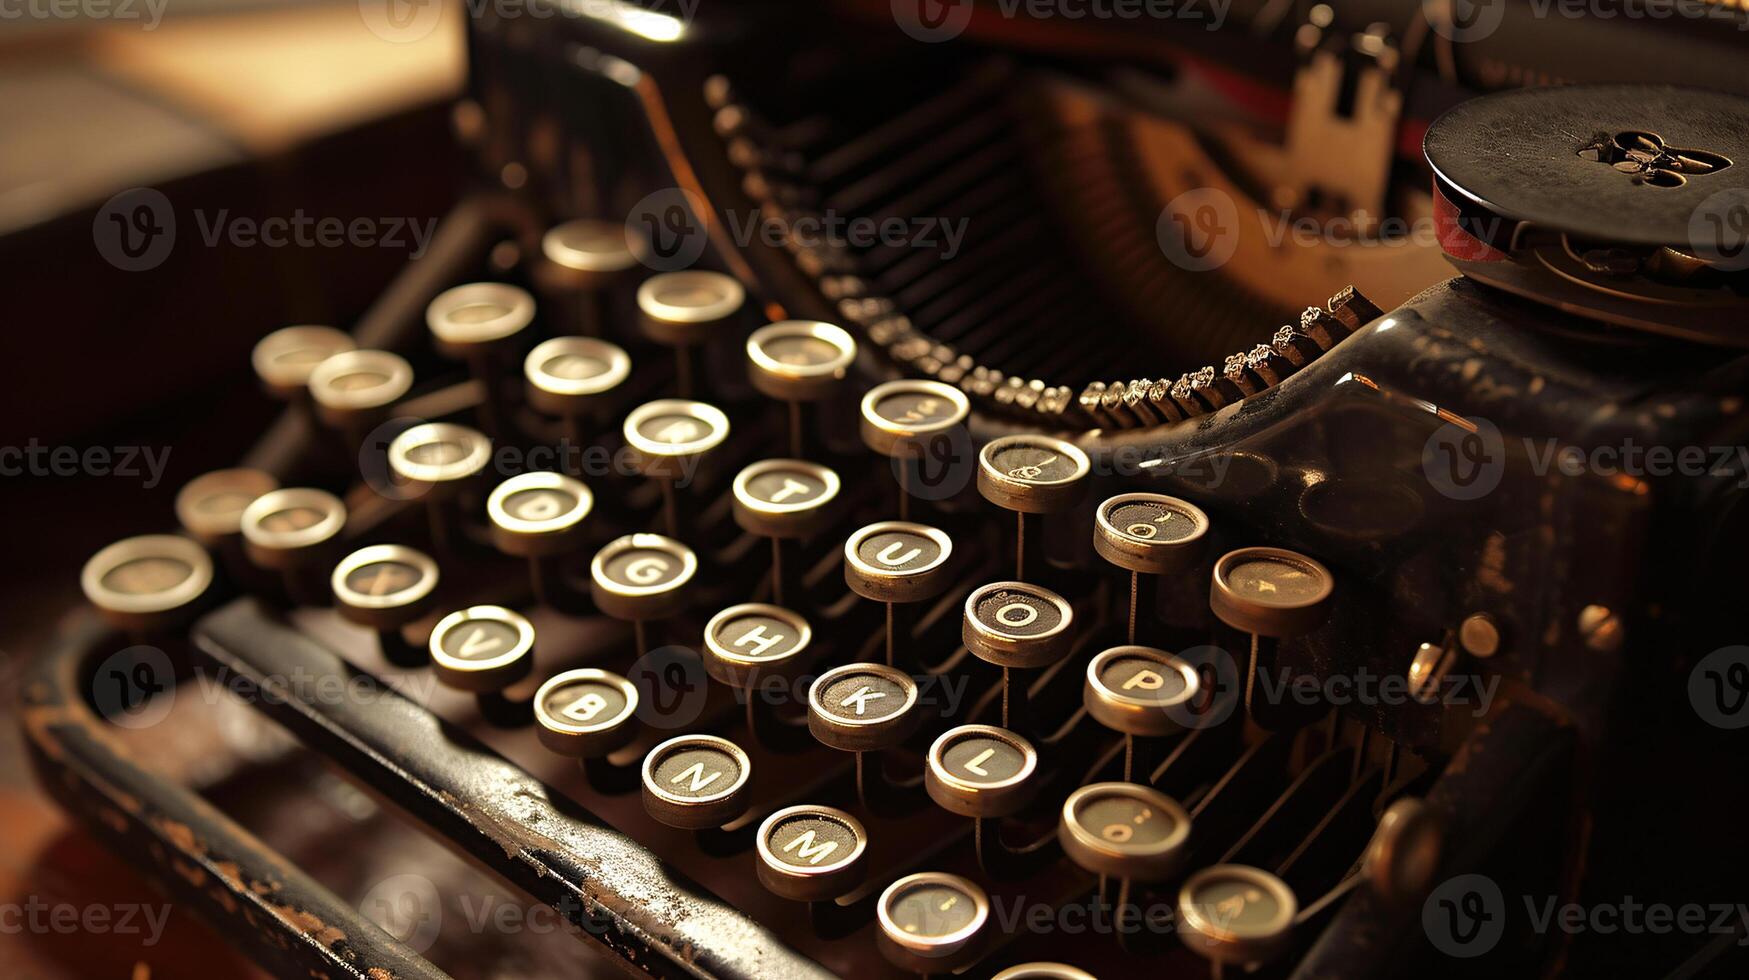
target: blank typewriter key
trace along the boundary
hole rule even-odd
[[[246,507],[240,521],[248,558],[260,567],[281,572],[289,598],[306,605],[325,605],[329,600],[326,563],[338,550],[339,538],[347,519],[346,507],[338,497],[314,488],[282,488],[262,495]],[[312,577],[313,570],[324,574]]]
[[[767,396],[787,403],[789,419],[790,454],[800,458],[806,453],[801,403],[826,399],[839,389],[857,355],[857,345],[848,332],[833,324],[816,321],[782,321],[759,328],[749,338],[746,346],[750,379],[755,388]]]
[[[556,608],[563,602],[562,584],[554,560],[578,548],[585,519],[592,509],[594,499],[589,487],[574,478],[551,472],[529,472],[509,478],[493,489],[486,502],[494,545],[504,553],[529,559],[531,586],[539,603]]]
[[[558,337],[540,343],[531,350],[524,361],[527,401],[536,410],[563,419],[571,452],[581,453],[588,443],[585,421],[604,396],[625,381],[630,374],[631,362],[625,351],[605,341],[584,337]]]
[[[805,804],[779,809],[761,823],[756,835],[757,873],[760,882],[772,893],[797,901],[827,902],[856,890],[866,878],[865,856],[869,837],[862,824],[853,815],[832,807]]]
[[[855,776],[860,803],[871,813],[886,813],[895,808],[890,788],[884,779],[884,751],[902,745],[918,728],[923,720],[918,708],[919,690],[914,678],[895,668],[879,664],[855,663],[831,669],[815,679],[808,692],[808,728],[816,740],[829,747],[855,753]]]
[[[122,539],[98,551],[83,565],[80,582],[85,596],[112,626],[133,634],[145,634],[183,622],[193,611],[213,581],[213,566],[209,555],[196,541],[176,535],[146,535]]]
[[[217,547],[240,538],[242,513],[255,499],[278,488],[278,480],[266,471],[244,468],[212,471],[195,478],[180,489],[175,500],[175,510],[180,524],[192,536],[209,547]]]
[[[637,655],[641,658],[648,653],[646,626],[647,621],[667,618],[684,608],[688,600],[687,587],[697,572],[698,562],[694,551],[679,542],[662,535],[639,533],[620,537],[601,548],[591,562],[592,595],[598,609],[609,616],[633,623],[636,636]]]
[[[532,624],[517,612],[498,606],[480,605],[457,610],[443,617],[432,631],[428,646],[436,677],[444,686],[475,693],[482,716],[494,725],[512,727],[528,723],[533,717],[532,702],[511,702],[502,691],[530,676],[534,663],[535,630]]]
[[[260,340],[251,351],[251,362],[254,370],[264,387],[275,396],[284,400],[301,401],[307,396],[310,377],[320,363],[335,354],[354,350],[356,345],[351,336],[343,331],[328,326],[291,326],[274,331]]]
[[[1201,691],[1201,679],[1196,667],[1163,650],[1129,644],[1101,651],[1088,665],[1083,688],[1083,703],[1090,716],[1106,727],[1125,734],[1124,780],[1133,780],[1135,770],[1150,771],[1146,759],[1138,766],[1136,736],[1164,736],[1183,729],[1183,720]]]
[[[733,482],[733,511],[737,524],[749,533],[767,537],[771,540],[773,602],[783,604],[785,592],[784,540],[811,537],[828,525],[835,515],[833,507],[840,489],[840,480],[836,472],[822,465],[793,459],[776,459],[757,462],[742,469]]]
[[[1021,434],[991,440],[980,452],[977,485],[982,497],[1016,514],[1016,579],[1026,581],[1029,563],[1037,574],[1043,572],[1041,537],[1035,525],[1029,536],[1029,516],[1067,512],[1077,506],[1087,493],[1090,462],[1085,453],[1071,443],[1041,435]]]
[[[1130,572],[1130,590],[1127,641],[1135,644],[1141,574],[1156,575],[1186,571],[1202,559],[1210,523],[1206,514],[1195,505],[1178,498],[1152,493],[1125,493],[1107,499],[1097,508],[1094,536],[1095,551],[1108,561]]]
[[[402,667],[423,666],[427,659],[421,646],[408,643],[401,630],[430,610],[439,580],[439,567],[429,556],[402,545],[373,545],[361,549],[344,558],[332,571],[331,585],[340,615],[348,621],[377,630],[384,658]]]
[[[1217,617],[1229,626],[1250,635],[1250,652],[1245,687],[1245,706],[1254,719],[1265,706],[1258,704],[1254,696],[1259,673],[1273,666],[1276,639],[1312,632],[1328,618],[1335,580],[1326,567],[1309,557],[1282,548],[1252,547],[1231,551],[1216,561],[1211,579],[1210,606]]]
[[[631,766],[619,767],[606,763],[606,757],[629,744],[639,730],[635,715],[640,700],[635,685],[622,676],[595,668],[581,668],[561,672],[542,683],[533,700],[538,738],[548,749],[560,755],[577,758],[592,788],[607,795],[628,791],[637,783],[638,768]]]
[[[968,417],[970,405],[966,395],[958,389],[940,382],[921,380],[899,380],[878,385],[866,394],[861,403],[861,434],[866,447],[881,455],[900,460],[899,497],[899,517],[908,521],[914,475],[924,459],[934,459],[951,466],[960,461],[942,458],[957,451],[952,433]]]
[[[993,976],[991,980],[1095,980],[1092,974],[1067,964],[1052,962],[1034,962],[1021,964],[1002,970]]]
[[[1210,867],[1192,874],[1180,889],[1177,906],[1180,937],[1189,949],[1217,963],[1246,967],[1267,962],[1291,948],[1293,923],[1299,907],[1293,891],[1275,875],[1253,867],[1229,864]]]
[[[638,255],[631,247],[624,224],[594,219],[574,219],[554,226],[544,234],[541,244],[541,261],[536,264],[535,278],[569,315],[567,325],[577,333],[589,337],[600,336],[607,321],[603,292],[638,265]]]
[[[982,888],[965,878],[941,872],[922,872],[897,879],[882,892],[876,908],[880,932],[877,942],[885,958],[902,969],[927,974],[953,972],[976,961],[982,952],[984,930],[990,915],[989,899]]]
[[[260,496],[278,488],[278,479],[263,470],[237,468],[213,471],[192,479],[178,491],[174,506],[178,520],[184,531],[217,554],[236,585],[248,582],[253,578],[244,554],[240,520],[246,507]]]
[[[675,350],[676,392],[682,398],[692,397],[694,382],[693,350],[721,336],[734,325],[746,299],[745,288],[731,276],[703,269],[658,274],[642,283],[637,293],[641,330],[649,339]]]
[[[388,461],[392,472],[407,484],[408,492],[424,492],[433,547],[445,551],[458,543],[457,499],[466,487],[482,473],[491,459],[492,443],[480,431],[450,423],[424,423],[406,430],[396,437],[388,446]]]
[[[498,437],[504,434],[503,424],[508,416],[504,402],[502,368],[519,335],[532,323],[535,315],[535,299],[523,289],[503,283],[481,282],[461,285],[438,294],[427,307],[426,322],[442,355],[467,362],[474,378],[484,389],[479,413],[482,429]]]
[[[725,739],[708,735],[684,735],[662,742],[650,750],[642,764],[642,799],[647,814],[665,825],[682,829],[703,830],[720,827],[739,818],[750,804],[746,792],[751,773],[751,760],[740,747]]]
[[[953,550],[951,537],[937,529],[916,523],[889,521],[864,526],[851,534],[844,547],[844,569],[847,586],[859,596],[884,603],[886,607],[885,660],[889,666],[897,662],[895,647],[900,631],[896,618],[896,604],[909,604],[937,596],[950,584],[948,562]]]
[[[1025,727],[1027,685],[1025,676],[1019,684],[1010,675],[1014,669],[1030,670],[1054,663],[1067,655],[1073,642],[1073,611],[1069,603],[1053,591],[1023,582],[1011,581],[988,584],[973,591],[965,601],[962,620],[962,639],[969,651],[980,659],[1003,668],[1002,724],[1006,727]]]
[[[928,750],[924,784],[929,797],[947,811],[974,818],[974,844],[980,868],[989,875],[1011,877],[1020,867],[1000,841],[999,824],[989,822],[1014,814],[1028,806],[1038,791],[1038,753],[1027,739],[1003,728],[976,724],[956,727],[939,736]]]
[[[628,415],[623,426],[623,437],[634,455],[634,464],[642,474],[658,482],[662,490],[664,525],[670,536],[679,536],[681,532],[676,496],[677,486],[693,481],[705,454],[719,445],[727,438],[730,428],[729,420],[721,410],[707,403],[678,399],[664,399],[640,405]]]
[[[411,365],[397,354],[377,350],[354,350],[332,355],[310,373],[308,385],[319,419],[343,434],[349,452],[358,450],[370,429],[385,418],[390,407],[404,397],[412,387],[414,375]]]

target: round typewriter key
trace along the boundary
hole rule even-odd
[[[365,430],[381,418],[390,406],[404,397],[412,387],[414,375],[411,365],[397,354],[378,350],[352,350],[335,354],[320,363],[309,375],[308,387],[319,417],[327,424],[341,430],[347,437],[351,446],[360,445]]]
[[[596,606],[607,615],[634,623],[639,657],[647,653],[646,621],[665,618],[681,610],[687,601],[687,587],[696,573],[698,562],[694,551],[677,541],[657,534],[640,533],[621,536],[600,549],[591,562],[592,592]]]
[[[855,663],[834,668],[817,677],[809,689],[809,730],[819,742],[835,749],[858,752],[881,750],[899,745],[917,729],[922,719],[917,710],[919,692],[914,679],[902,671],[881,664]]]
[[[424,423],[408,429],[392,440],[386,452],[390,469],[406,485],[408,493],[428,493],[426,504],[433,545],[442,551],[448,549],[456,534],[457,516],[451,503],[464,487],[481,473],[491,460],[492,442],[477,430],[449,423]]]
[[[788,676],[799,668],[801,658],[812,638],[812,629],[803,617],[787,609],[767,604],[745,603],[724,609],[709,620],[704,630],[706,671],[714,678],[732,687],[745,688],[754,686],[760,676]]]
[[[86,562],[81,573],[81,587],[86,597],[112,626],[132,632],[148,632],[180,621],[205,594],[213,578],[213,566],[207,552],[194,540],[175,535],[147,535],[122,539],[102,549]]]
[[[331,583],[340,615],[351,622],[377,630],[382,651],[387,659],[403,666],[416,666],[423,662],[423,652],[405,641],[401,629],[429,611],[439,579],[439,568],[431,558],[411,548],[399,545],[373,545],[361,549],[344,558],[333,570]]]
[[[601,669],[584,668],[565,671],[550,678],[541,685],[533,700],[539,740],[550,750],[562,755],[585,759],[603,757],[625,746],[637,732],[635,713],[639,703],[636,687],[619,675]]]
[[[1243,699],[1252,721],[1271,729],[1291,720],[1291,705],[1259,702],[1256,697],[1258,676],[1273,665],[1279,638],[1300,635],[1316,629],[1328,616],[1335,583],[1328,569],[1311,558],[1280,548],[1256,547],[1231,551],[1216,561],[1211,579],[1210,608],[1223,623],[1249,635],[1249,654]]]
[[[934,598],[949,585],[949,560],[952,554],[952,540],[944,532],[928,526],[906,522],[879,522],[861,528],[850,535],[844,547],[846,584],[857,595],[886,604],[885,660],[890,664],[895,662],[895,646],[902,623],[897,622],[895,605]]]
[[[1056,513],[1074,508],[1086,494],[1090,463],[1085,453],[1071,443],[1038,434],[1019,434],[996,439],[986,445],[979,455],[978,489],[984,497],[1004,509],[1026,513]]]
[[[658,744],[645,757],[642,768],[643,800],[647,814],[663,824],[684,829],[705,829],[725,825],[740,817],[747,807],[746,789],[751,773],[751,761],[742,749],[724,738],[706,735],[683,735]]]
[[[1177,802],[1150,787],[1129,782],[1110,782],[1085,785],[1072,793],[1063,803],[1058,826],[1058,839],[1068,857],[1080,868],[1105,876],[1146,881],[1167,880],[1177,873],[1188,853],[1186,847],[1192,825],[1190,816]]]
[[[536,311],[533,297],[523,289],[503,283],[482,282],[460,285],[437,295],[427,307],[426,321],[440,352],[450,358],[467,361],[471,374],[484,391],[477,412],[482,429],[497,436],[504,432],[503,421],[507,416],[500,368],[520,335],[532,322]]]
[[[531,472],[515,476],[499,484],[488,497],[487,511],[493,526],[493,539],[499,549],[508,554],[526,557],[541,557],[565,553],[575,547],[584,521],[593,506],[593,494],[585,484],[571,477],[549,472]]]
[[[691,349],[722,335],[735,321],[745,302],[745,288],[731,276],[704,270],[687,270],[654,275],[638,287],[637,298],[642,330],[651,340],[674,349],[676,358],[676,390],[683,397],[689,397],[693,387],[693,367]]]
[[[1168,574],[1188,569],[1201,559],[1210,522],[1205,513],[1195,505],[1178,498],[1152,493],[1127,493],[1108,498],[1095,511],[1094,550],[1111,563],[1130,572],[1130,591],[1127,639],[1132,645],[1136,640],[1141,575]]]
[[[551,472],[531,472],[517,475],[499,484],[487,498],[487,511],[495,546],[503,553],[528,558],[532,591],[543,605],[553,605],[558,596],[559,577],[551,560],[575,549],[580,541],[584,521],[592,509],[594,498],[588,487],[574,478]]]
[[[864,860],[868,839],[867,832],[856,818],[837,808],[814,805],[797,805],[778,810],[765,819],[756,832],[757,874],[762,884],[775,894],[799,901],[828,901],[849,893],[862,884],[866,873]]]
[[[535,632],[531,623],[520,614],[500,606],[482,605],[464,608],[444,616],[432,631],[428,646],[436,678],[447,687],[475,693],[482,716],[495,725],[510,727],[532,720],[532,704],[511,702],[501,692],[528,677],[534,665]]]
[[[247,557],[259,567],[282,572],[288,594],[295,600],[308,605],[324,605],[329,597],[324,578],[312,578],[308,573],[321,567],[336,552],[348,515],[342,500],[324,491],[311,488],[282,488],[262,495],[246,507],[240,521]]]
[[[1092,974],[1067,964],[1052,962],[1031,962],[1010,967],[994,975],[992,980],[1095,980]]]
[[[545,290],[568,307],[577,332],[588,336],[598,336],[607,318],[602,303],[602,291],[624,277],[638,265],[638,256],[623,224],[593,219],[574,219],[554,226],[544,234],[541,244],[542,261],[537,264],[535,275]]]
[[[529,621],[516,612],[499,606],[481,605],[454,611],[442,618],[432,632],[429,646],[438,679],[450,687],[475,692],[500,691],[527,677],[533,665],[534,629]]]
[[[1093,975],[1085,970],[1080,970],[1066,963],[1021,963],[1001,971],[989,980],[1093,980]]]
[[[753,463],[741,470],[732,483],[734,517],[738,525],[747,532],[769,538],[771,542],[773,600],[781,604],[786,590],[783,540],[811,537],[830,523],[840,488],[840,480],[836,472],[822,465],[794,459],[774,459]]]
[[[977,484],[982,497],[1016,514],[1016,579],[1025,580],[1027,568],[1043,569],[1040,535],[1032,515],[1059,513],[1073,509],[1087,493],[1090,462],[1085,453],[1069,442],[1037,434],[1020,434],[994,439],[980,451]]]
[[[256,344],[251,353],[251,361],[254,371],[267,389],[279,398],[293,398],[304,394],[314,369],[331,355],[356,349],[351,335],[328,326],[290,326],[271,332]]]
[[[529,352],[524,362],[525,389],[528,402],[537,410],[563,419],[567,427],[567,437],[579,451],[584,444],[583,420],[607,393],[621,385],[631,374],[630,358],[623,349],[605,341],[586,337],[558,337],[540,343]]]
[[[1073,638],[1069,631],[1073,621],[1072,609],[1067,601],[1051,590],[1021,582],[1008,581],[989,584],[972,591],[964,604],[962,638],[971,652],[982,660],[1005,668],[1030,668],[1046,666],[1059,660],[1068,653]]]
[[[1038,764],[1037,752],[1027,740],[1005,729],[986,725],[965,725],[951,729],[935,740],[928,753],[924,782],[929,796],[939,805],[953,813],[980,818],[1009,816],[1027,806],[1039,788],[1033,778]]]
[[[980,586],[967,597],[962,613],[962,639],[969,651],[982,660],[999,666],[1003,669],[1002,725],[1022,728],[1026,716],[1027,682],[1015,683],[1010,671],[1047,666],[1067,656],[1074,639],[1070,631],[1074,616],[1070,604],[1053,591],[1015,580]]]
[[[278,488],[278,481],[270,473],[256,469],[239,468],[213,471],[195,478],[181,488],[176,496],[175,509],[180,524],[193,537],[212,548],[235,540],[241,534],[242,513],[255,499]]]
[[[946,973],[975,961],[979,951],[981,935],[990,915],[989,899],[983,889],[963,877],[939,872],[925,872],[902,877],[884,889],[877,903],[880,951],[900,968],[923,973]]]
[[[1310,558],[1285,549],[1258,547],[1230,551],[1215,564],[1209,602],[1218,618],[1242,632],[1271,637],[1295,636],[1315,630],[1328,617],[1330,600],[1334,590],[1334,578],[1325,566]]]
[[[458,360],[474,358],[490,347],[509,341],[533,322],[536,305],[532,296],[518,287],[502,283],[479,282],[456,286],[437,295],[427,307],[426,322],[443,353]]]
[[[866,446],[878,454],[901,460],[903,475],[899,482],[900,519],[907,519],[910,511],[912,473],[920,460],[941,455],[938,448],[945,442],[950,454],[953,450],[952,434],[967,418],[970,406],[966,395],[958,389],[939,382],[920,380],[899,380],[878,385],[866,394],[861,403],[861,435]]]
[[[746,344],[750,379],[755,388],[769,397],[786,402],[788,407],[791,455],[799,457],[805,453],[800,403],[828,398],[840,387],[857,355],[857,345],[848,332],[833,324],[816,321],[782,321],[757,329]]]
[[[1145,646],[1128,645],[1111,648],[1101,652],[1088,664],[1083,691],[1084,704],[1091,716],[1106,727],[1131,735],[1157,736],[1170,734],[1183,728],[1180,719],[1200,690],[1200,676],[1192,665],[1165,651]]]
[[[633,410],[624,421],[623,436],[639,471],[657,481],[662,491],[665,526],[671,535],[678,535],[679,517],[675,496],[678,481],[692,479],[703,456],[726,440],[730,429],[729,419],[720,409],[705,403],[680,399],[667,399],[644,404]]]
[[[1194,873],[1179,890],[1178,909],[1181,939],[1189,949],[1222,964],[1247,965],[1266,962],[1286,951],[1292,945],[1292,926],[1299,907],[1291,889],[1275,875],[1253,867],[1238,865],[1217,865]]]

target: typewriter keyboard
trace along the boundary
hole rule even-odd
[[[903,376],[840,325],[779,319],[735,277],[702,268],[649,274],[619,226],[576,220],[535,236],[506,236],[428,300],[423,325],[370,338],[310,325],[262,337],[252,366],[287,418],[247,465],[191,481],[176,500],[181,533],[127,538],[91,558],[84,592],[116,629],[257,675],[279,676],[289,665],[431,693],[350,702],[291,692],[279,718],[359,780],[577,921],[635,966],[659,974],[881,977],[922,974],[1022,977],[1287,975],[1350,896],[1395,902],[1424,884],[1443,843],[1421,800],[1434,770],[1353,718],[1273,697],[1261,683],[1282,651],[1323,628],[1345,584],[1327,564],[1222,523],[1217,507],[1110,476],[1094,442],[977,421],[962,388]]]

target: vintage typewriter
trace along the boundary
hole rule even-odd
[[[469,18],[470,90],[453,117],[479,177],[420,258],[352,330],[262,323],[253,368],[284,414],[237,462],[182,489],[175,518],[92,556],[81,584],[94,607],[26,679],[24,721],[43,783],[92,828],[277,975],[361,978],[632,973],[709,977],[1032,977],[1741,976],[1746,933],[1735,912],[1747,870],[1741,735],[1749,676],[1741,607],[1749,421],[1749,100],[1741,6],[1665,21],[1540,15],[1514,4],[1236,2],[1219,31],[1189,16],[1102,21],[980,3],[536,3]],[[129,740],[177,694],[213,680],[293,736],[258,763],[315,755],[396,815],[272,847],[191,788],[160,776]],[[438,925],[452,873],[400,849],[433,837],[563,920],[561,960],[530,968],[497,932]],[[1599,927],[1624,904],[1707,910],[1702,927]]]

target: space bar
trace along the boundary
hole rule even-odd
[[[657,975],[735,978],[830,978],[832,973],[783,944],[765,928],[668,867],[641,845],[595,820],[570,801],[556,809],[550,788],[467,733],[378,684],[367,705],[345,698],[297,696],[336,689],[332,683],[299,684],[287,691],[269,679],[291,677],[348,679],[363,673],[331,650],[291,626],[256,599],[239,599],[199,620],[194,632],[197,650],[270,696],[249,699],[313,748],[533,896],[572,918],[585,934],[614,953]]]

